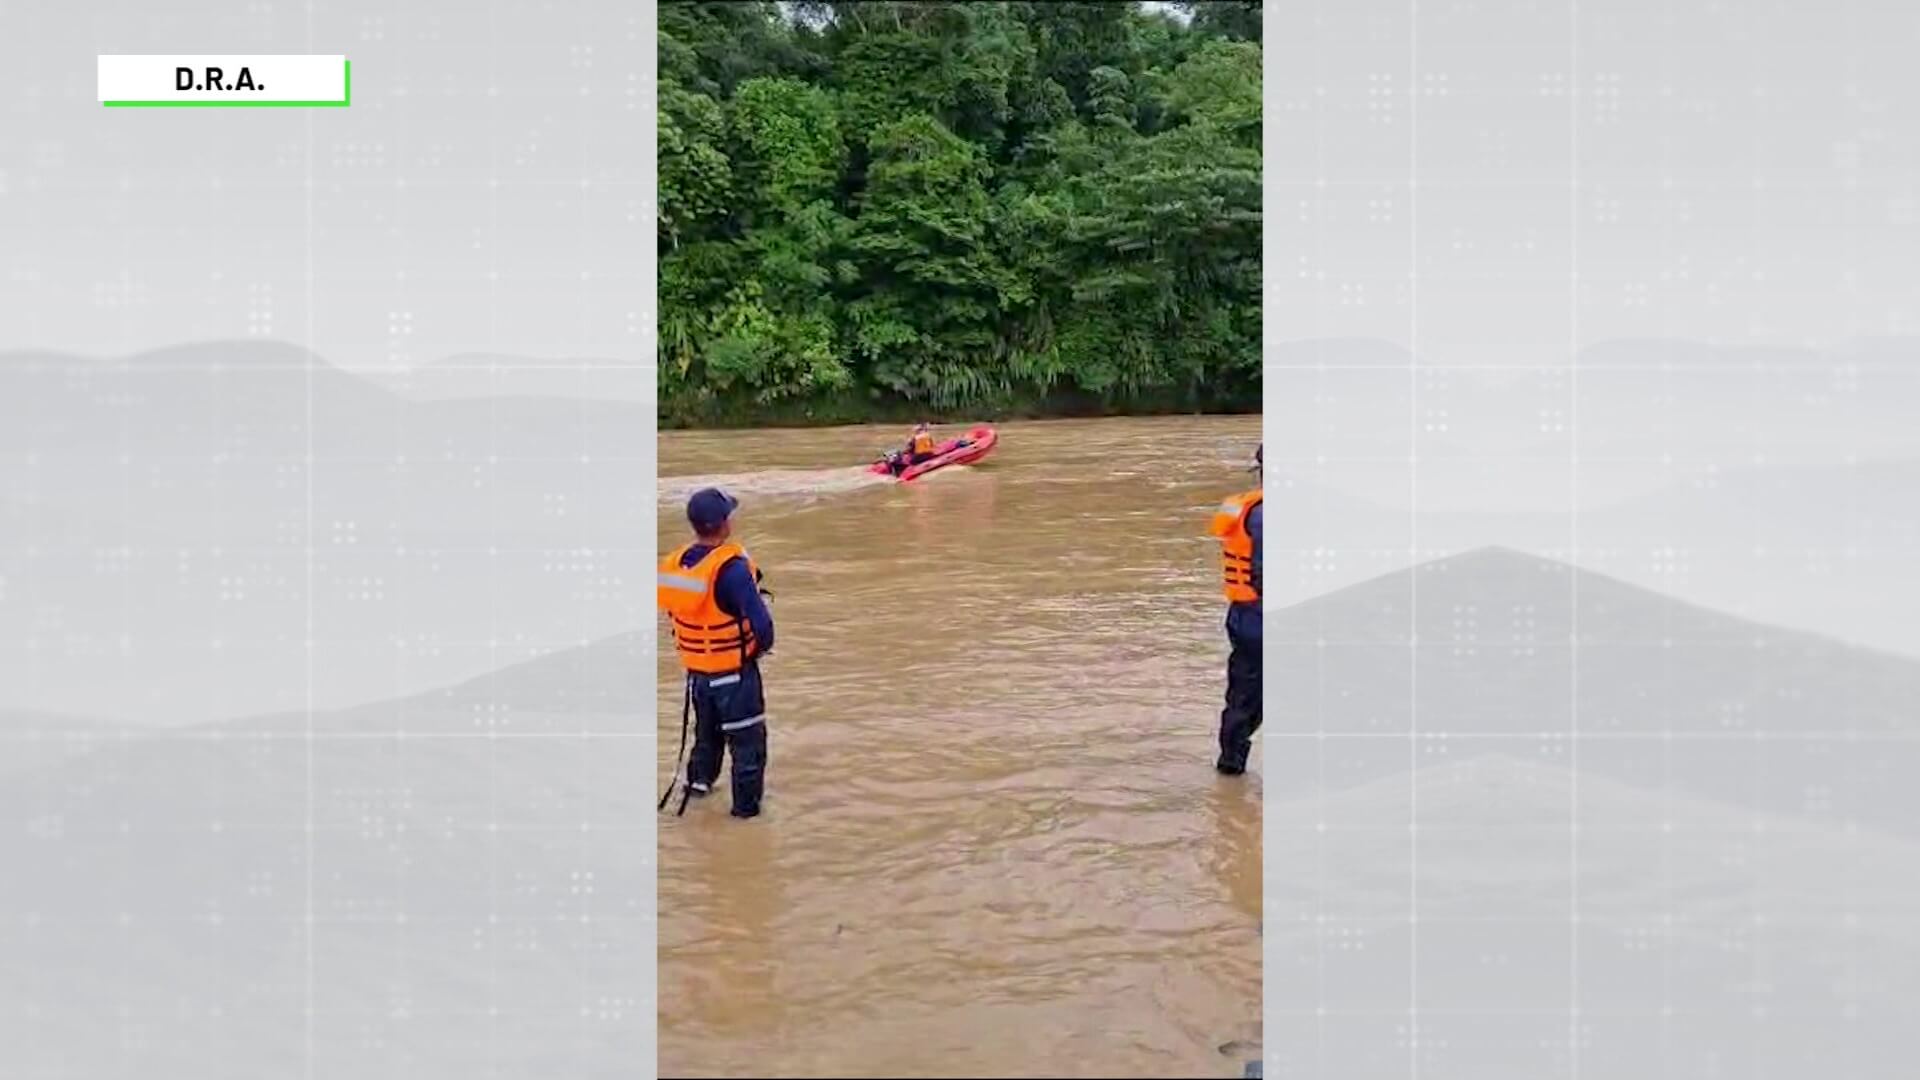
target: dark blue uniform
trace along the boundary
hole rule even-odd
[[[752,817],[758,814],[764,786],[767,751],[764,691],[757,657],[773,649],[774,622],[745,559],[735,558],[722,567],[715,581],[715,601],[725,614],[747,620],[759,651],[737,671],[716,675],[688,672],[688,691],[695,716],[695,738],[687,769],[691,791],[704,795],[718,779],[724,751],[731,753],[732,816]],[[713,547],[696,543],[680,560],[684,569],[698,564]]]

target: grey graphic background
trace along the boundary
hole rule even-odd
[[[1266,827],[1266,1071],[1283,1077],[1821,1077],[1910,1075],[1920,989],[1920,550],[1920,86],[1912,73],[1920,13],[1899,3],[1296,2],[1267,7],[1268,99],[1268,493],[1273,496]]]
[[[0,53],[11,82],[0,108],[0,1073],[10,1076],[651,1076],[653,1065],[652,557],[651,60],[644,5],[272,3],[0,6]],[[354,63],[354,105],[347,110],[104,110],[95,101],[96,53],[345,53]]]

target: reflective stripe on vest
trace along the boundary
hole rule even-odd
[[[705,583],[700,579],[682,574],[662,572],[658,574],[658,587],[674,589],[698,595],[705,592]]]
[[[1209,531],[1221,540],[1223,593],[1230,603],[1258,602],[1261,596],[1255,585],[1253,570],[1253,539],[1245,524],[1253,509],[1263,502],[1262,492],[1257,489],[1225,500],[1215,514]]]
[[[714,590],[720,570],[734,558],[745,558],[750,572],[757,577],[758,569],[741,545],[730,543],[717,546],[692,567],[682,567],[681,561],[693,545],[684,545],[663,559],[657,577],[657,604],[669,615],[671,631],[681,662],[688,671],[704,674],[727,674],[741,669],[756,650],[751,628],[744,618],[730,615],[720,608]]]

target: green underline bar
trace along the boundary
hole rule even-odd
[[[179,108],[343,108],[351,105],[351,61],[344,62],[344,98],[336,101],[294,101],[222,100],[111,100],[100,102],[104,107]]]

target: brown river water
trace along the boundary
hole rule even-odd
[[[770,744],[764,813],[750,822],[728,817],[724,775],[713,797],[661,817],[659,847],[659,1065],[662,1076],[1196,1076],[1234,1077],[1259,1052],[1261,808],[1259,747],[1247,777],[1223,780],[1211,772],[1227,651],[1210,514],[1223,496],[1250,486],[1244,467],[1260,437],[1257,416],[1009,423],[989,458],[905,484],[863,474],[860,464],[906,436],[903,427],[671,433],[660,436],[662,552],[685,542],[684,496],[715,482],[741,499],[735,532],[767,574],[778,644],[764,664]],[[681,676],[668,645],[659,666],[660,776],[668,776],[680,734]]]

